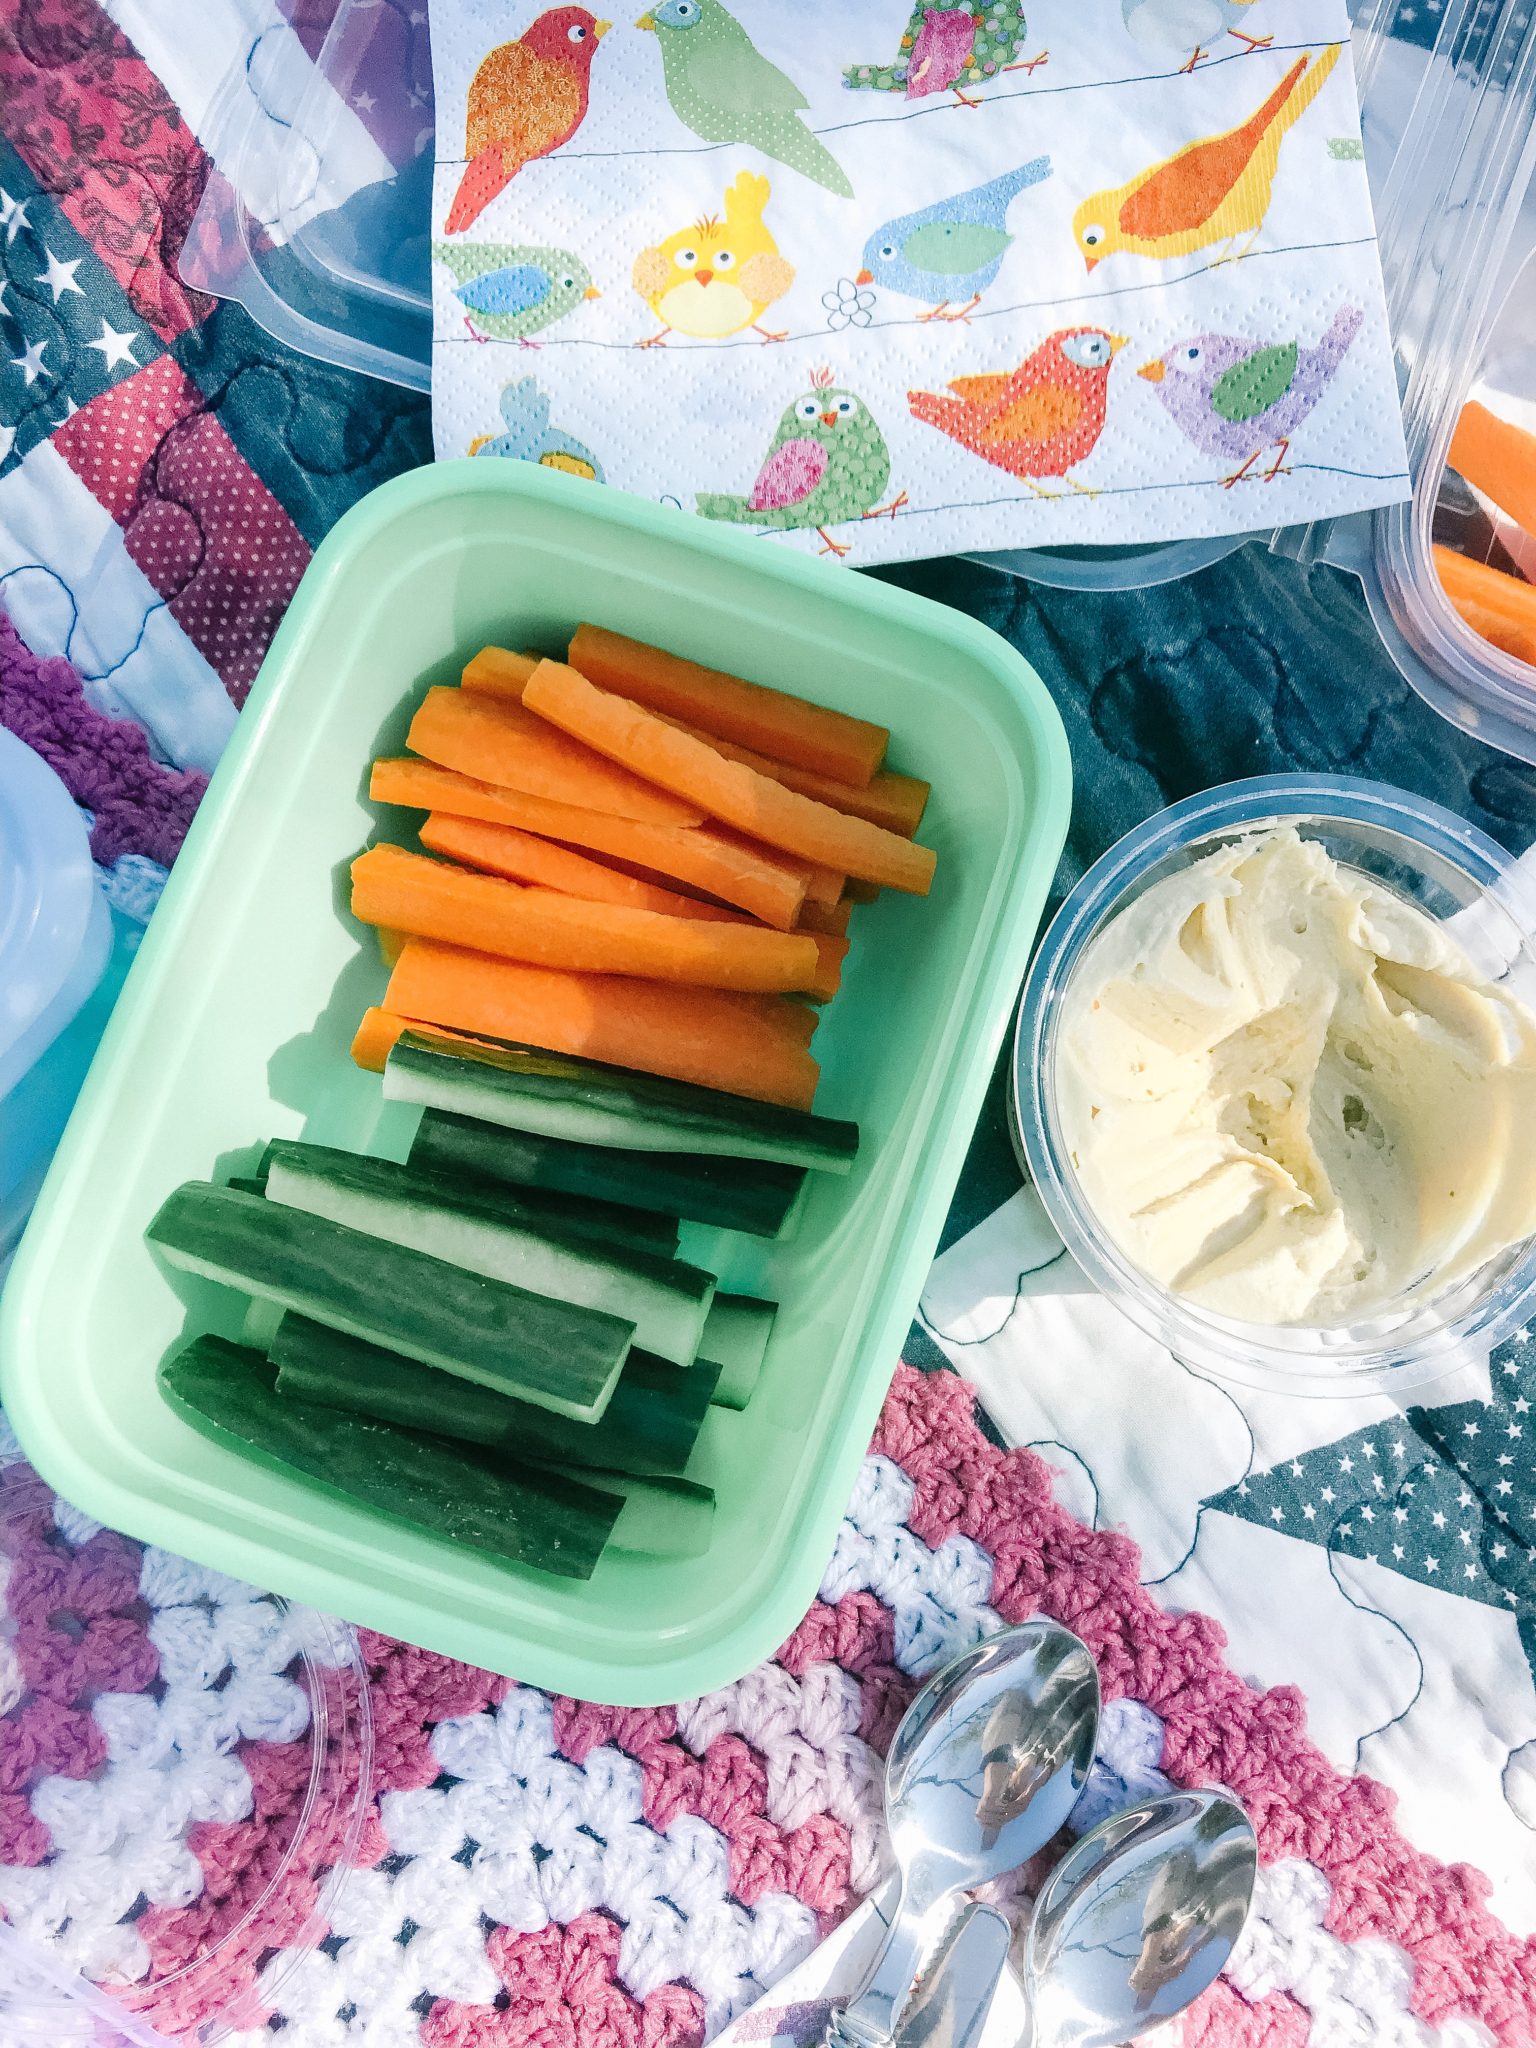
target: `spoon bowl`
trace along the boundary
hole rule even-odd
[[[887,2040],[919,1966],[944,1929],[951,1895],[1007,1873],[1036,1854],[1066,1821],[1086,1782],[1098,1731],[1099,1691],[1094,1659],[1075,1635],[1051,1621],[1033,1621],[992,1635],[936,1672],[915,1696],[895,1735],[886,1763],[885,1808],[892,1852],[903,1882],[884,1951],[863,1991],[834,2023],[834,2038],[852,2048]]]
[[[1114,2048],[1183,2010],[1216,1978],[1231,1954],[1248,1916],[1257,1867],[1257,1839],[1245,1813],[1230,1799],[1212,1792],[1177,1793],[1111,1816],[1083,1835],[1057,1866],[1036,1900],[1023,1972],[1032,2015],[1026,2048]]]

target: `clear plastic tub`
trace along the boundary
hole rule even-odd
[[[280,1982],[327,1931],[331,1906],[355,1859],[371,1800],[372,1732],[366,1681],[354,1633],[343,1625],[109,1533],[61,1505],[27,1465],[0,1446],[0,2042],[4,2048],[161,2048],[211,2045],[262,2025]]]
[[[112,918],[94,870],[85,822],[64,785],[39,755],[0,727],[0,1275],[15,1244],[84,1069],[84,1064],[47,1057],[102,979],[112,944]]]
[[[1433,1299],[1347,1327],[1268,1326],[1217,1316],[1155,1283],[1128,1259],[1099,1224],[1071,1164],[1061,1130],[1056,1080],[1067,991],[1088,947],[1110,920],[1150,886],[1235,839],[1284,823],[1435,918],[1454,922],[1455,938],[1489,982],[1536,1001],[1536,894],[1529,871],[1486,836],[1449,812],[1401,790],[1350,778],[1272,776],[1238,782],[1174,805],[1125,836],[1085,874],[1063,904],[1035,958],[1020,1007],[1013,1066],[1014,1103],[1028,1172],[1060,1236],[1091,1280],[1135,1322],[1195,1369],[1267,1391],[1342,1396],[1415,1387],[1487,1352],[1536,1312],[1536,1243],[1517,1245]]]
[[[1375,187],[1389,308],[1403,388],[1405,428],[1415,489],[1412,501],[1324,530],[1281,535],[1281,550],[1334,563],[1359,575],[1383,642],[1408,681],[1443,715],[1501,750],[1536,762],[1536,665],[1474,631],[1448,596],[1434,557],[1435,544],[1510,576],[1510,610],[1529,617],[1527,655],[1536,649],[1536,538],[1448,465],[1454,433],[1469,400],[1519,428],[1536,429],[1536,23],[1525,0],[1447,0],[1432,48],[1414,48],[1407,39],[1422,11],[1413,0],[1369,0],[1357,18],[1367,119],[1367,157],[1390,165]],[[1532,448],[1526,490],[1536,501],[1536,449]]]

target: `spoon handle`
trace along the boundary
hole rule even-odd
[[[886,1943],[864,1988],[832,2022],[828,2035],[829,2048],[888,2048],[896,2021],[920,1970],[938,1944],[953,1919],[952,1896],[946,1893],[924,1913],[911,1911],[905,1898],[899,1901],[888,1931]]]

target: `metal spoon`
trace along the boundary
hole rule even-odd
[[[1197,1792],[1171,1795],[1113,1815],[1082,1836],[1057,1866],[1036,1901],[1026,1948],[1024,1974],[1031,2019],[1022,2048],[1114,2048],[1187,2007],[1220,1974],[1249,1915],[1258,1853],[1253,1829],[1242,1809],[1221,1794]]]
[[[919,1967],[945,1927],[950,1895],[1011,1871],[1037,1853],[1065,1821],[1086,1782],[1097,1734],[1099,1691],[1094,1660],[1078,1638],[1054,1622],[1037,1621],[1001,1631],[941,1668],[917,1694],[897,1730],[886,1764],[885,1816],[902,1887],[886,1944],[863,1990],[833,2022],[828,2039],[833,2048],[872,2048],[887,2041]]]
[[[980,2048],[994,1997],[1006,1967],[1012,1932],[1008,1919],[995,1908],[973,1900],[964,1905],[942,1935],[902,2010],[891,2048]]]

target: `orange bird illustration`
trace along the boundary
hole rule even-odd
[[[1104,426],[1110,366],[1127,337],[1089,326],[1056,331],[1012,371],[963,377],[949,382],[949,396],[919,390],[907,393],[912,416],[944,432],[967,449],[1022,480],[1038,497],[1058,497],[1035,480],[1042,477],[1059,478],[1081,495],[1098,495],[1068,473],[1093,452]]]
[[[493,48],[477,68],[469,90],[466,138],[467,163],[445,223],[446,234],[465,231],[526,163],[546,155],[570,139],[587,113],[590,69],[597,44],[612,24],[596,18],[583,7],[563,6],[538,16],[521,38]]]
[[[1331,46],[1315,59],[1309,53],[1301,56],[1253,115],[1227,133],[1194,141],[1120,186],[1099,191],[1083,201],[1074,214],[1073,232],[1089,270],[1116,252],[1169,260],[1224,241],[1229,246],[1217,262],[1244,256],[1259,232],[1269,207],[1282,139],[1317,95],[1338,59],[1339,46]],[[1248,237],[1241,251],[1234,248],[1241,237]]]

